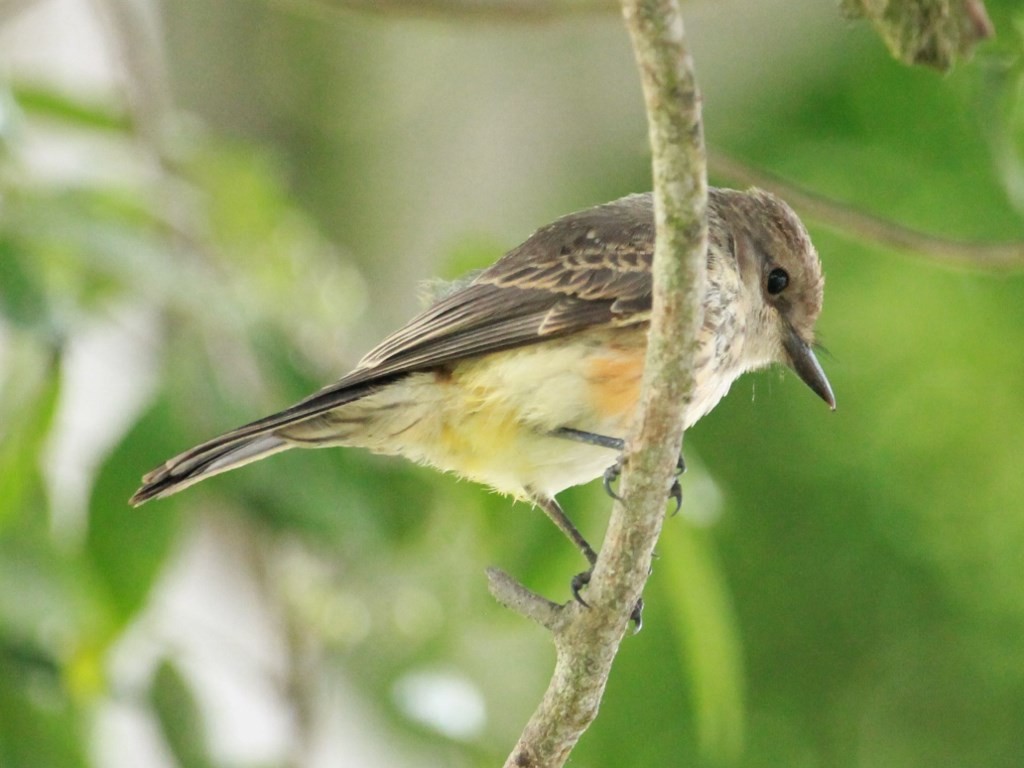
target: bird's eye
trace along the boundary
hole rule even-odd
[[[778,267],[771,270],[767,277],[766,286],[767,290],[770,295],[776,295],[782,292],[789,284],[789,273],[784,269]]]

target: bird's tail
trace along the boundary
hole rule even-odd
[[[152,499],[169,496],[211,476],[234,469],[290,448],[294,444],[272,432],[239,438],[232,433],[228,433],[193,448],[169,460],[143,477],[142,484],[129,501],[130,505],[137,506]]]
[[[390,380],[350,382],[361,371],[357,369],[356,373],[314,394],[286,409],[233,430],[192,448],[169,460],[143,477],[142,484],[129,501],[134,507],[152,499],[171,495],[207,478],[242,466],[296,446],[311,447],[345,444],[345,424],[358,427],[367,419],[331,419],[330,412],[374,393]]]

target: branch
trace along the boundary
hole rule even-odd
[[[693,342],[680,344],[679,339],[694,340],[702,318],[701,307],[705,278],[707,188],[699,96],[677,0],[623,0],[623,10],[640,71],[648,116],[655,194],[656,234],[652,320],[637,429],[628,442],[621,486],[622,502],[614,504],[608,531],[587,591],[588,609],[570,602],[548,624],[553,627],[557,656],[553,677],[542,700],[505,764],[507,768],[561,767],[585,729],[593,721],[630,614],[645,585],[664,516],[668,478],[672,477],[682,439],[682,413],[694,390]]]
[[[1024,268],[1024,242],[983,244],[958,241],[927,234],[855,209],[847,205],[812,193],[769,172],[753,167],[717,151],[709,151],[709,163],[714,175],[721,175],[737,183],[758,186],[778,194],[804,215],[841,232],[851,233],[891,248],[913,252],[949,266],[982,268],[990,270],[1018,270]]]
[[[552,632],[557,634],[564,625],[567,614],[564,606],[554,603],[529,590],[501,569],[490,567],[487,571],[490,592],[500,604],[539,624]]]
[[[456,19],[475,21],[514,21],[541,22],[574,15],[611,14],[618,8],[615,0],[274,0],[283,5],[301,7],[313,12],[332,12],[338,10],[346,10],[379,14],[391,14],[398,13],[413,17]]]

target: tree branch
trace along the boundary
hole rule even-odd
[[[841,232],[872,240],[881,245],[899,250],[910,251],[949,266],[982,268],[995,271],[1024,269],[1024,241],[986,244],[965,242],[934,236],[858,210],[842,203],[814,194],[771,173],[754,167],[712,149],[709,153],[709,163],[713,174],[723,176],[735,183],[757,186],[773,192],[786,200],[803,215]]]
[[[554,633],[558,633],[564,625],[566,614],[565,607],[552,602],[528,589],[501,569],[493,567],[487,570],[489,588],[493,597],[504,606],[537,623]]]
[[[706,211],[707,189],[699,96],[677,0],[623,0],[623,11],[640,71],[648,115],[655,194],[656,237],[652,320],[637,429],[628,442],[621,486],[622,501],[614,504],[606,538],[587,590],[588,609],[570,602],[552,622],[557,655],[553,677],[542,700],[505,764],[507,768],[561,767],[581,735],[596,716],[603,691],[631,611],[639,599],[650,571],[653,550],[664,518],[668,477],[672,477],[682,439],[682,412],[693,395],[693,341],[701,321],[701,298],[704,292],[707,238]]]
[[[616,0],[276,0],[279,4],[302,7],[316,12],[342,10],[380,14],[398,13],[416,17],[506,22],[511,21],[542,22],[573,15],[612,14],[617,8]]]

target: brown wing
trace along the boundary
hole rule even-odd
[[[650,269],[654,238],[651,194],[635,195],[566,216],[541,229],[462,287],[449,293],[371,350],[350,374],[287,409],[240,428],[223,437],[233,442],[323,413],[358,398],[406,374],[429,369],[472,356],[531,344],[600,324],[642,322],[649,312],[651,287]]]
[[[541,229],[463,287],[446,296],[383,341],[363,358],[356,370],[342,381],[360,380],[363,376],[428,367],[471,355],[528,344],[604,322],[625,321],[632,314],[646,312],[650,307],[650,270],[654,239],[651,194],[635,195],[566,216]]]

